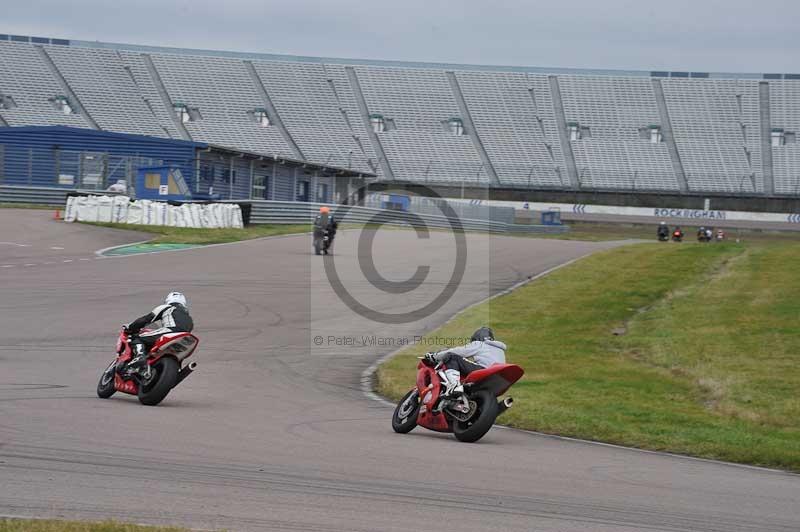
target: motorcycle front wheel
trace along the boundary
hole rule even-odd
[[[116,392],[115,383],[116,360],[114,360],[102,374],[97,386],[97,395],[101,398],[109,398]]]
[[[483,390],[474,394],[471,398],[476,404],[476,411],[472,417],[465,422],[454,420],[453,427],[454,435],[459,441],[466,442],[475,442],[485,435],[492,427],[497,416],[498,407],[496,398],[493,393]]]
[[[141,382],[138,393],[139,400],[143,405],[154,406],[160,403],[177,383],[179,368],[178,361],[169,356],[165,356],[157,361],[151,368],[152,376],[148,379]]]
[[[418,391],[415,387],[403,397],[398,404],[392,416],[392,427],[395,432],[400,433],[407,433],[414,429],[417,425],[417,419],[420,408],[420,403]]]

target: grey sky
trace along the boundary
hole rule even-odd
[[[505,65],[738,72],[800,72],[800,3],[795,0],[552,0],[544,1],[502,0],[298,0],[292,1],[256,0],[4,0],[0,33],[16,34],[153,45],[319,56]]]

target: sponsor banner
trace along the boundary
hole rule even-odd
[[[627,216],[650,217],[663,220],[674,219],[687,219],[701,221],[708,220],[751,221],[800,224],[800,214],[792,213],[767,213],[740,211],[734,211],[699,209],[669,208],[629,207],[584,204],[523,202],[495,200],[479,200],[482,204],[504,206],[537,211],[559,210],[563,213],[584,214],[597,214]]]

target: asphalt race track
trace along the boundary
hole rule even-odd
[[[428,331],[465,306],[550,267],[613,244],[469,235],[464,276],[452,298],[432,314],[404,324],[378,323],[350,311],[334,293],[307,234],[182,251],[114,258],[95,258],[94,249],[142,239],[140,235],[52,222],[48,211],[0,211],[0,515],[121,520],[231,530],[354,531],[425,529],[567,531],[800,531],[800,476],[589,444],[495,428],[478,444],[462,444],[449,436],[418,429],[405,436],[392,433],[388,406],[366,399],[360,388],[360,373],[377,358],[395,349],[391,342]],[[135,398],[118,394],[106,401],[94,396],[98,376],[110,361],[119,325],[147,312],[171,289],[188,294],[201,343],[197,355],[198,369],[157,408],[142,407]],[[456,255],[452,234],[437,231],[422,239],[411,231],[379,230],[374,243],[375,269],[392,282],[409,278],[420,264],[431,266],[421,287],[407,294],[389,294],[367,284],[358,264],[360,230],[340,233],[333,260],[347,292],[380,312],[414,311],[447,285]]]

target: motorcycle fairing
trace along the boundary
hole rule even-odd
[[[418,366],[419,371],[417,375],[417,388],[419,395],[421,404],[417,420],[417,424],[434,431],[443,432],[452,432],[452,427],[447,417],[441,412],[432,412],[438,400],[441,392],[441,382],[435,370],[420,362]]]
[[[123,379],[116,371],[115,373],[114,380],[115,388],[117,391],[129,394],[136,395],[138,394],[138,384],[134,379],[127,380]]]
[[[520,366],[513,364],[495,364],[486,368],[469,373],[462,382],[464,384],[472,383],[477,388],[490,390],[495,396],[499,396],[503,394],[518,380],[522,377],[524,371]]]
[[[168,355],[175,357],[180,362],[192,355],[199,343],[199,339],[190,333],[186,332],[180,332],[176,333],[169,333],[165,334],[159,338],[149,353],[148,363],[152,365],[162,357]]]

